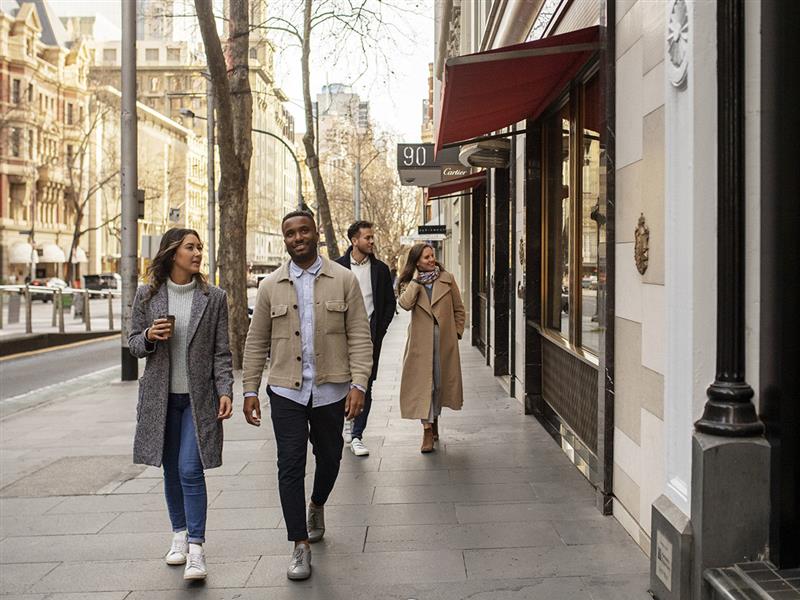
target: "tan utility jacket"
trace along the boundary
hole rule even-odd
[[[358,281],[351,271],[322,256],[322,266],[314,283],[314,344],[316,375],[315,384],[351,382],[366,389],[372,366],[372,347],[369,322]],[[259,286],[255,308],[246,341],[243,359],[243,391],[258,393],[268,353],[270,357],[268,385],[296,389],[301,388],[302,376],[300,321],[296,291],[289,275],[289,261],[262,281]]]

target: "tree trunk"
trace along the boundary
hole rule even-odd
[[[218,263],[221,287],[228,293],[229,317],[229,336],[234,368],[240,370],[248,326],[246,275],[246,251],[249,173],[252,150],[251,132],[252,124],[252,98],[249,80],[249,0],[239,0],[229,3],[228,39],[224,53],[217,31],[211,0],[194,0],[207,58],[208,66],[214,88],[220,164],[220,176],[218,193],[220,217],[219,226],[224,235],[219,236]]]
[[[310,51],[312,7],[312,0],[305,0],[303,28],[302,59],[302,79],[306,132],[303,138],[303,142],[306,153],[306,163],[309,169],[316,193],[319,215],[329,258],[334,259],[339,258],[340,254],[333,224],[326,190],[319,166],[319,159],[315,146],[315,141],[313,108],[310,91],[310,70],[309,65]]]

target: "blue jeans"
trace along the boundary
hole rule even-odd
[[[188,529],[188,542],[199,544],[205,542],[205,533],[207,510],[207,497],[205,477],[198,447],[189,394],[175,394],[169,393],[163,458],[164,486],[167,506],[174,533]]]

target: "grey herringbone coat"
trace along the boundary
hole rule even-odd
[[[221,466],[222,462],[223,431],[222,422],[217,420],[220,396],[226,395],[232,397],[233,378],[228,336],[228,310],[226,293],[217,287],[199,284],[193,295],[189,327],[187,355],[187,369],[192,411],[202,463],[205,469]],[[149,286],[140,286],[133,303],[129,333],[130,353],[138,358],[146,357],[146,367],[139,381],[136,430],[133,457],[134,463],[160,466],[162,461],[170,380],[170,355],[168,342],[147,342],[144,332],[154,319],[168,314],[168,296],[165,283],[151,299]]]

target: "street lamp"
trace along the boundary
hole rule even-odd
[[[269,131],[254,128],[250,128],[252,132],[269,136],[279,141],[289,152],[295,163],[297,171],[297,209],[302,211],[304,204],[302,193],[302,176],[300,163],[294,151],[288,143],[281,137]],[[191,109],[182,108],[178,111],[182,116],[207,120],[207,117],[195,114]]]

